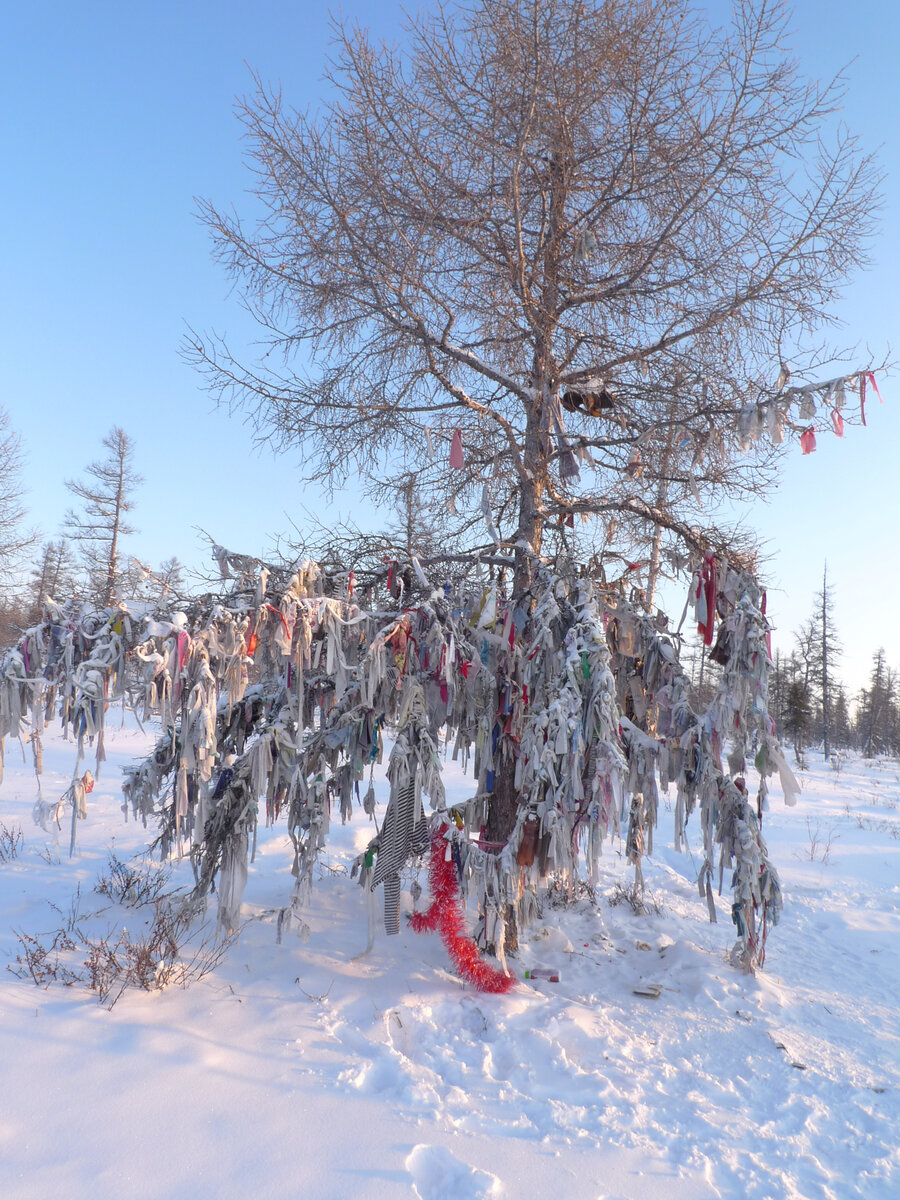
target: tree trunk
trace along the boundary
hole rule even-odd
[[[121,517],[123,499],[125,463],[123,455],[120,451],[119,462],[119,476],[116,494],[114,514],[108,563],[105,603],[107,607],[112,604],[116,589],[117,579],[117,546]]]
[[[501,756],[495,770],[495,779],[485,832],[486,839],[491,842],[506,842],[515,824],[518,806],[518,794],[515,787],[515,759],[512,754],[503,752],[503,739],[500,740]]]
[[[519,479],[519,515],[513,589],[510,603],[513,607],[526,596],[531,586],[535,557],[541,553],[545,521],[544,501],[557,430],[553,418],[558,412],[558,369],[552,354],[553,336],[557,319],[559,266],[568,170],[566,154],[553,152],[548,169],[549,187],[549,229],[544,251],[541,287],[531,310],[534,346],[531,380],[534,396],[527,409],[523,451],[523,471]],[[488,806],[486,836],[489,841],[506,844],[516,823],[520,798],[515,786],[517,746],[502,733],[499,739],[494,785]],[[513,951],[518,947],[516,913],[513,905],[504,912],[506,951]]]
[[[823,748],[825,762],[830,760],[829,717],[828,641],[827,590],[827,563],[823,575],[822,610],[822,694],[823,716]]]
[[[523,457],[526,476],[519,484],[519,515],[513,591],[514,596],[520,596],[527,592],[531,585],[534,556],[540,554],[544,526],[543,503],[546,474],[546,464],[541,443],[542,439],[541,426],[547,419],[545,397],[540,395],[527,413]]]
[[[652,612],[659,573],[662,531],[662,527],[657,524],[654,528],[651,543],[646,596],[646,607],[648,612]],[[674,425],[669,430],[656,499],[657,507],[661,510],[666,508],[668,493],[668,478],[674,441]]]

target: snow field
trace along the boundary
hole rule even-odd
[[[709,924],[694,882],[699,860],[671,849],[671,812],[663,812],[645,873],[659,914],[608,903],[617,881],[629,882],[618,844],[607,845],[597,893],[566,909],[545,908],[544,924],[526,935],[512,967],[520,981],[507,997],[481,995],[459,983],[436,935],[379,936],[366,956],[367,902],[347,866],[373,832],[361,809],[347,827],[334,823],[301,936],[276,944],[275,919],[291,888],[289,843],[283,825],[260,830],[239,938],[213,972],[186,990],[126,991],[110,1010],[82,986],[38,988],[6,971],[0,975],[0,1046],[6,1083],[0,1101],[0,1195],[32,1200],[65,1192],[68,1197],[291,1197],[436,1200],[529,1195],[577,1200],[704,1200],[711,1196],[759,1200],[888,1200],[899,1193],[900,986],[900,763],[848,761],[838,774],[815,758],[796,809],[784,809],[775,791],[763,830],[786,889],[785,917],[770,937],[766,969],[753,978],[736,972],[726,959],[734,939],[726,877],[717,926]],[[57,840],[30,820],[38,784],[15,745],[7,746],[6,777],[0,789],[0,822],[24,835],[18,855],[0,863],[0,962],[12,964],[22,948],[15,931],[47,935],[64,924],[79,886],[83,923],[134,926],[140,916],[91,891],[112,847],[123,860],[143,850],[154,832],[121,817],[118,768],[150,748],[151,734],[110,730],[108,756],[69,860],[67,824]],[[74,765],[74,748],[47,731],[42,789],[48,799],[65,791]],[[561,982],[524,981],[530,967],[557,967]],[[465,782],[448,762],[448,793],[464,797]],[[187,887],[191,869],[181,861],[172,878]]]

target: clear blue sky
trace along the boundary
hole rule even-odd
[[[294,462],[252,450],[250,434],[238,421],[212,409],[198,379],[177,355],[186,324],[229,333],[238,346],[254,336],[223,274],[210,260],[209,238],[194,216],[194,196],[246,207],[249,181],[232,103],[249,88],[249,66],[269,82],[281,82],[286,98],[298,107],[316,105],[329,38],[327,10],[317,4],[234,0],[32,2],[0,5],[0,86],[3,90],[0,288],[0,400],[25,442],[27,501],[44,534],[54,535],[70,499],[62,484],[100,454],[100,440],[113,423],[122,425],[137,443],[137,467],[147,480],[139,492],[133,552],[155,563],[174,553],[190,565],[206,553],[193,528],[199,525],[235,550],[258,554],[307,507],[322,507],[318,494],[305,489]],[[840,632],[847,649],[843,674],[854,691],[863,681],[872,651],[883,643],[892,665],[899,666],[896,480],[900,477],[900,376],[880,382],[885,405],[869,404],[869,429],[851,428],[843,441],[822,437],[816,456],[790,455],[778,494],[747,516],[770,543],[771,614],[779,629],[775,642],[788,646],[791,631],[809,612],[825,558],[834,583]],[[900,265],[900,161],[896,112],[900,14],[889,3],[830,4],[805,0],[794,8],[795,47],[806,73],[822,79],[847,64],[850,86],[844,117],[869,148],[879,148],[888,179],[876,268],[856,280],[839,304],[847,345],[871,346],[876,359],[898,340],[896,276]],[[342,9],[390,40],[401,30],[398,5],[347,3]]]

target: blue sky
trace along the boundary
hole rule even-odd
[[[250,89],[250,66],[298,107],[314,106],[322,91],[321,74],[329,40],[327,11],[319,5],[258,0],[45,3],[0,6],[0,87],[3,91],[0,288],[0,401],[25,442],[27,503],[45,535],[54,535],[70,499],[62,484],[100,454],[100,440],[113,424],[121,424],[137,443],[137,467],[145,478],[134,514],[133,552],[156,563],[173,553],[189,564],[206,555],[196,525],[242,553],[264,553],[273,535],[302,520],[302,508],[321,508],[319,494],[304,487],[294,460],[253,450],[251,434],[240,422],[212,409],[196,375],[177,355],[186,325],[228,333],[239,346],[254,336],[221,270],[211,262],[209,237],[194,215],[195,195],[246,208],[250,177],[244,165],[233,100]],[[789,455],[778,493],[746,515],[768,541],[776,642],[789,645],[791,630],[808,615],[826,557],[834,584],[839,630],[846,647],[843,675],[854,690],[864,681],[873,649],[884,644],[891,664],[900,666],[898,623],[892,619],[898,596],[896,481],[900,475],[900,387],[897,379],[880,380],[885,405],[869,404],[869,428],[851,428],[843,441],[824,437],[815,456]],[[806,73],[824,79],[846,64],[850,88],[843,117],[869,148],[878,149],[888,176],[876,267],[855,280],[839,303],[844,343],[880,359],[896,339],[896,277],[900,263],[900,167],[896,115],[900,14],[888,4],[825,5],[806,0],[794,7],[795,49]],[[400,34],[400,10],[394,3],[351,4],[342,9],[388,39]],[[339,507],[349,510],[352,490]]]

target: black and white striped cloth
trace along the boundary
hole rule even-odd
[[[415,779],[411,779],[398,788],[390,798],[378,842],[377,856],[370,886],[372,890],[380,884],[384,883],[384,909],[386,934],[399,934],[399,910],[400,872],[411,858],[424,852],[428,845],[428,826],[424,813],[417,821],[415,817],[416,799]]]

